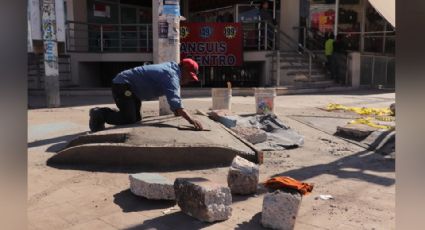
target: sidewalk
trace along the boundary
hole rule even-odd
[[[44,97],[33,97],[29,100],[31,108],[28,112],[28,229],[181,229],[262,229],[260,223],[263,193],[255,196],[233,196],[232,217],[226,221],[213,224],[203,224],[176,209],[167,214],[161,212],[174,206],[173,203],[151,201],[133,196],[129,190],[128,172],[102,172],[90,170],[64,170],[46,166],[46,161],[69,140],[78,135],[88,131],[88,110],[95,105],[111,105],[113,99],[108,96],[76,96],[62,98],[64,108],[50,109],[41,108]],[[341,93],[328,93],[324,95],[286,95],[276,97],[276,113],[279,118],[303,135],[305,139],[305,145],[300,148],[276,152],[266,152],[264,162],[260,167],[260,182],[274,175],[284,175],[316,184],[313,193],[303,198],[295,229],[395,229],[395,165],[394,160],[385,159],[382,155],[367,151],[360,146],[350,143],[319,129],[310,127],[290,117],[321,114],[317,108],[332,103],[354,106],[387,107],[395,100],[395,93],[378,93],[374,91],[350,91]],[[227,168],[214,168],[205,170],[166,172],[161,173],[171,177],[200,176],[226,183]],[[232,98],[232,110],[238,114],[255,112],[253,96],[243,97],[237,96]],[[184,105],[190,110],[208,110],[211,105],[211,97],[184,99]],[[143,102],[143,116],[158,115],[158,102]],[[314,197],[323,194],[331,194],[335,200],[321,200]],[[336,124],[329,123],[329,129]]]

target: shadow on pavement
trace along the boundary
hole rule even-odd
[[[113,202],[119,206],[122,210],[122,211],[126,213],[131,212],[136,212],[143,211],[154,210],[158,209],[158,213],[160,209],[167,209],[174,206],[175,205],[175,201],[165,201],[151,200],[141,197],[135,195],[128,189],[120,192],[114,195],[114,200]]]
[[[134,226],[126,229],[127,230],[143,230],[148,229],[169,230],[197,230],[202,229],[206,227],[214,225],[216,223],[208,223],[202,222],[185,214],[182,212],[175,212],[170,214],[169,214],[144,221],[143,224]],[[215,222],[218,223],[220,222]]]
[[[340,178],[347,179],[357,179],[385,186],[390,186],[395,184],[395,179],[380,176],[367,173],[364,171],[387,172],[395,172],[395,160],[386,160],[380,155],[370,151],[363,151],[358,153],[342,158],[327,164],[322,164],[300,168],[274,175],[275,176],[289,176],[302,181],[324,174],[334,175]]]
[[[263,227],[262,226],[260,222],[261,218],[261,212],[257,212],[259,213],[255,214],[249,222],[243,222],[237,225],[238,226],[234,229],[237,230],[252,230],[263,229],[267,229]]]
[[[59,151],[66,146],[69,141],[77,137],[86,133],[87,132],[80,132],[78,133],[72,134],[51,138],[40,140],[33,141],[29,143],[28,144],[28,148],[32,148],[47,145],[54,144],[48,148],[46,152],[55,152]]]

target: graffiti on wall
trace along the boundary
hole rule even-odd
[[[46,76],[55,76],[59,75],[58,64],[58,58],[56,30],[55,9],[55,0],[42,0],[42,25],[44,48],[44,54],[45,72]]]
[[[175,0],[157,0],[158,8],[158,41],[159,45],[158,54],[159,60],[160,62],[167,61],[179,61],[180,57],[179,41],[180,33],[179,27],[180,21],[180,10],[179,1]]]

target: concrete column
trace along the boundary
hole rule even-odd
[[[280,30],[287,34],[294,40],[298,43],[298,37],[299,35],[298,30],[292,28],[295,27],[299,27],[300,9],[300,5],[299,0],[281,0],[280,13]],[[288,46],[284,44],[280,44],[283,49],[286,50],[292,50]]]
[[[44,50],[45,81],[45,90],[47,103],[47,107],[60,107],[59,77],[58,54],[57,46],[56,25],[55,2],[54,0],[43,0],[42,5],[42,23]]]
[[[334,37],[336,40],[336,37],[338,33],[339,16],[339,12],[340,0],[336,0],[335,3],[335,13],[334,30]]]
[[[366,14],[367,4],[368,4],[367,0],[362,0],[361,2],[362,6],[361,21],[360,23],[361,27],[360,44],[360,51],[363,52],[364,52],[364,44],[365,46],[364,39],[364,35],[366,23]]]
[[[351,86],[357,88],[361,87],[360,86],[361,65],[361,56],[359,52],[353,52],[348,55],[348,61],[349,59],[348,66],[348,73],[349,81],[351,78]]]
[[[170,61],[180,62],[180,15],[180,9],[179,0],[170,0],[164,1],[152,0],[153,17],[154,49],[154,63],[160,63]],[[166,100],[165,97],[159,98],[159,109],[160,115],[167,115],[172,113]]]

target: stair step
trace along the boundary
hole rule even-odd
[[[285,65],[281,66],[281,69],[303,70],[307,71],[309,70],[309,66],[303,65]],[[321,70],[324,68],[319,65],[312,65],[312,70],[315,71]]]
[[[289,76],[294,75],[304,75],[308,76],[309,75],[309,71],[290,71],[285,74]],[[324,75],[325,77],[326,73],[326,72],[321,70],[317,71],[313,71],[312,69],[311,75]]]

